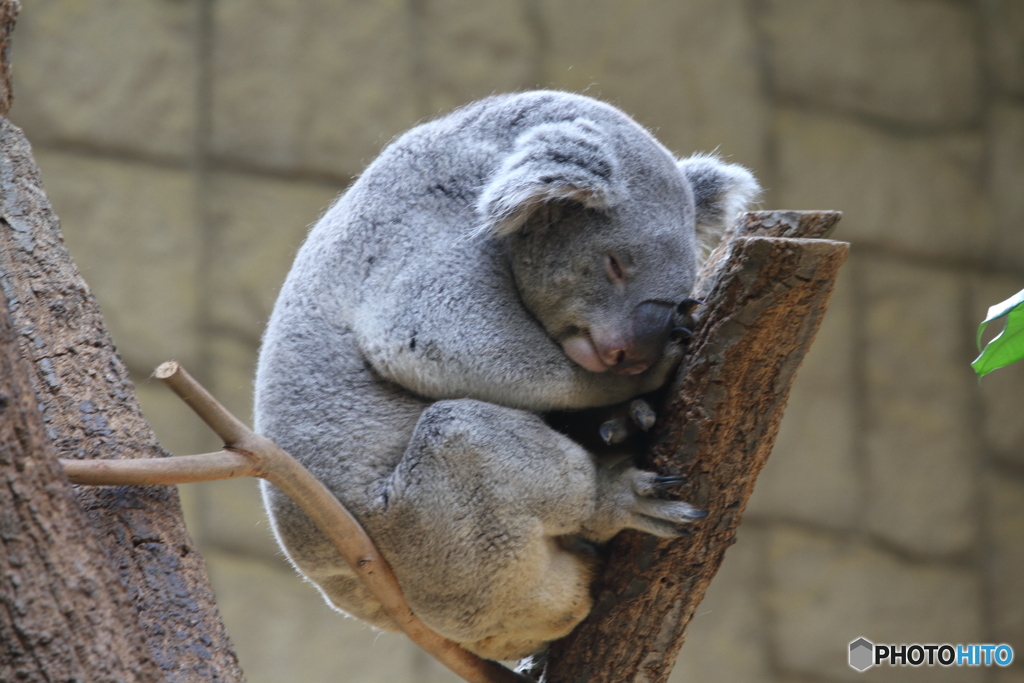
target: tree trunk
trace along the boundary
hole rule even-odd
[[[56,218],[46,198],[29,145],[18,128],[0,118],[0,285],[5,293],[22,354],[29,362],[31,383],[40,405],[47,432],[60,458],[129,458],[166,456],[141,413],[126,369],[117,355],[90,290],[77,271],[63,243]],[[86,512],[91,531],[104,546],[134,606],[134,620],[143,632],[148,653],[168,681],[243,681],[243,675],[216,608],[203,561],[185,530],[176,488],[166,486],[143,487],[90,487],[77,489],[78,502]],[[96,634],[88,629],[73,633],[66,646],[87,647]],[[0,662],[13,644],[5,639],[0,645]],[[109,623],[110,628],[135,628],[117,621]]]
[[[15,22],[21,8],[19,0],[0,0],[0,116],[6,116],[12,104],[11,72],[9,54],[10,36],[14,28]]]
[[[795,373],[817,331],[848,244],[834,241],[761,236],[757,234],[821,236],[839,219],[835,212],[761,212],[750,214],[710,257],[699,280],[696,296],[706,300],[686,361],[658,418],[664,426],[653,435],[649,464],[660,472],[687,477],[678,492],[681,498],[710,511],[708,518],[693,527],[693,536],[678,541],[625,531],[614,539],[606,568],[595,587],[596,605],[586,620],[567,637],[551,646],[544,677],[547,683],[621,683],[626,681],[663,682],[669,677],[688,624],[733,540],[756,477],[771,451]]]
[[[155,683],[163,678],[146,651],[143,634],[136,623],[135,610],[105,552],[93,534],[88,521],[61,472],[40,411],[8,312],[6,298],[0,291],[0,477],[4,478],[0,488],[0,681],[37,682],[75,680],[102,683]]]

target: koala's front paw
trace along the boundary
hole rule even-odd
[[[583,531],[583,535],[599,542],[605,541],[623,528],[632,528],[662,537],[672,537],[689,534],[686,527],[689,523],[707,516],[708,512],[683,501],[660,499],[659,495],[664,489],[685,482],[682,476],[662,476],[652,472],[639,470],[627,461],[608,467],[600,468],[598,475],[598,498],[594,516]]]
[[[626,473],[632,478],[633,491],[636,495],[633,510],[637,529],[662,537],[670,537],[689,534],[685,525],[708,515],[708,510],[699,509],[683,501],[667,500],[656,497],[661,490],[686,482],[685,476],[658,475],[657,473],[635,470]]]
[[[603,422],[599,428],[599,434],[602,440],[608,445],[618,444],[624,441],[638,429],[646,432],[656,423],[656,414],[654,410],[646,400],[637,398],[624,405],[626,414],[617,414]]]

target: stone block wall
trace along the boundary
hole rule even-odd
[[[733,683],[835,683],[846,681],[1024,682],[1024,366],[1000,370],[979,384],[970,371],[975,326],[989,306],[1024,287],[1024,6],[1017,0],[346,0],[26,0],[13,41],[15,104],[11,115],[32,141],[69,247],[98,297],[154,427],[169,450],[183,454],[216,447],[203,425],[147,374],[164,359],[179,358],[239,416],[249,418],[252,370],[261,330],[292,257],[310,224],[392,137],[422,119],[493,92],[542,86],[585,92],[625,108],[678,154],[714,150],[753,169],[765,184],[764,208],[843,209],[838,237],[854,243],[823,328],[797,380],[775,452],[762,475],[738,539],[695,619],[672,680],[676,683],[713,679]],[[182,487],[190,529],[207,557],[222,611],[250,681],[452,681],[452,677],[397,636],[379,635],[326,609],[315,590],[294,576],[271,539],[254,482],[240,480]],[[1009,669],[871,669],[862,675],[846,666],[846,645],[860,635],[876,642],[1010,643],[1020,659]]]

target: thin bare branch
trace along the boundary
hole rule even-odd
[[[270,440],[254,433],[228,411],[175,361],[160,365],[154,375],[169,385],[225,442],[227,450],[211,454],[168,458],[125,460],[61,461],[70,480],[75,483],[98,485],[181,483],[247,476],[264,477],[296,502],[326,536],[395,622],[413,641],[447,667],[470,683],[530,683],[528,679],[496,663],[482,659],[432,631],[411,611],[389,566],[359,523],[331,492],[294,459]]]
[[[169,485],[245,477],[261,477],[260,470],[251,457],[236,451],[224,450],[214,453],[155,459],[121,460],[98,459],[90,460],[61,460],[65,474],[72,483],[83,485]]]

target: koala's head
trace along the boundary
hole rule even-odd
[[[506,241],[514,280],[524,305],[572,360],[592,372],[642,373],[662,358],[672,327],[673,311],[691,293],[698,264],[725,228],[760,189],[748,170],[702,155],[678,162],[647,133],[625,116],[600,123],[582,118],[534,126],[517,139],[514,150],[485,186],[477,206],[488,230]]]

